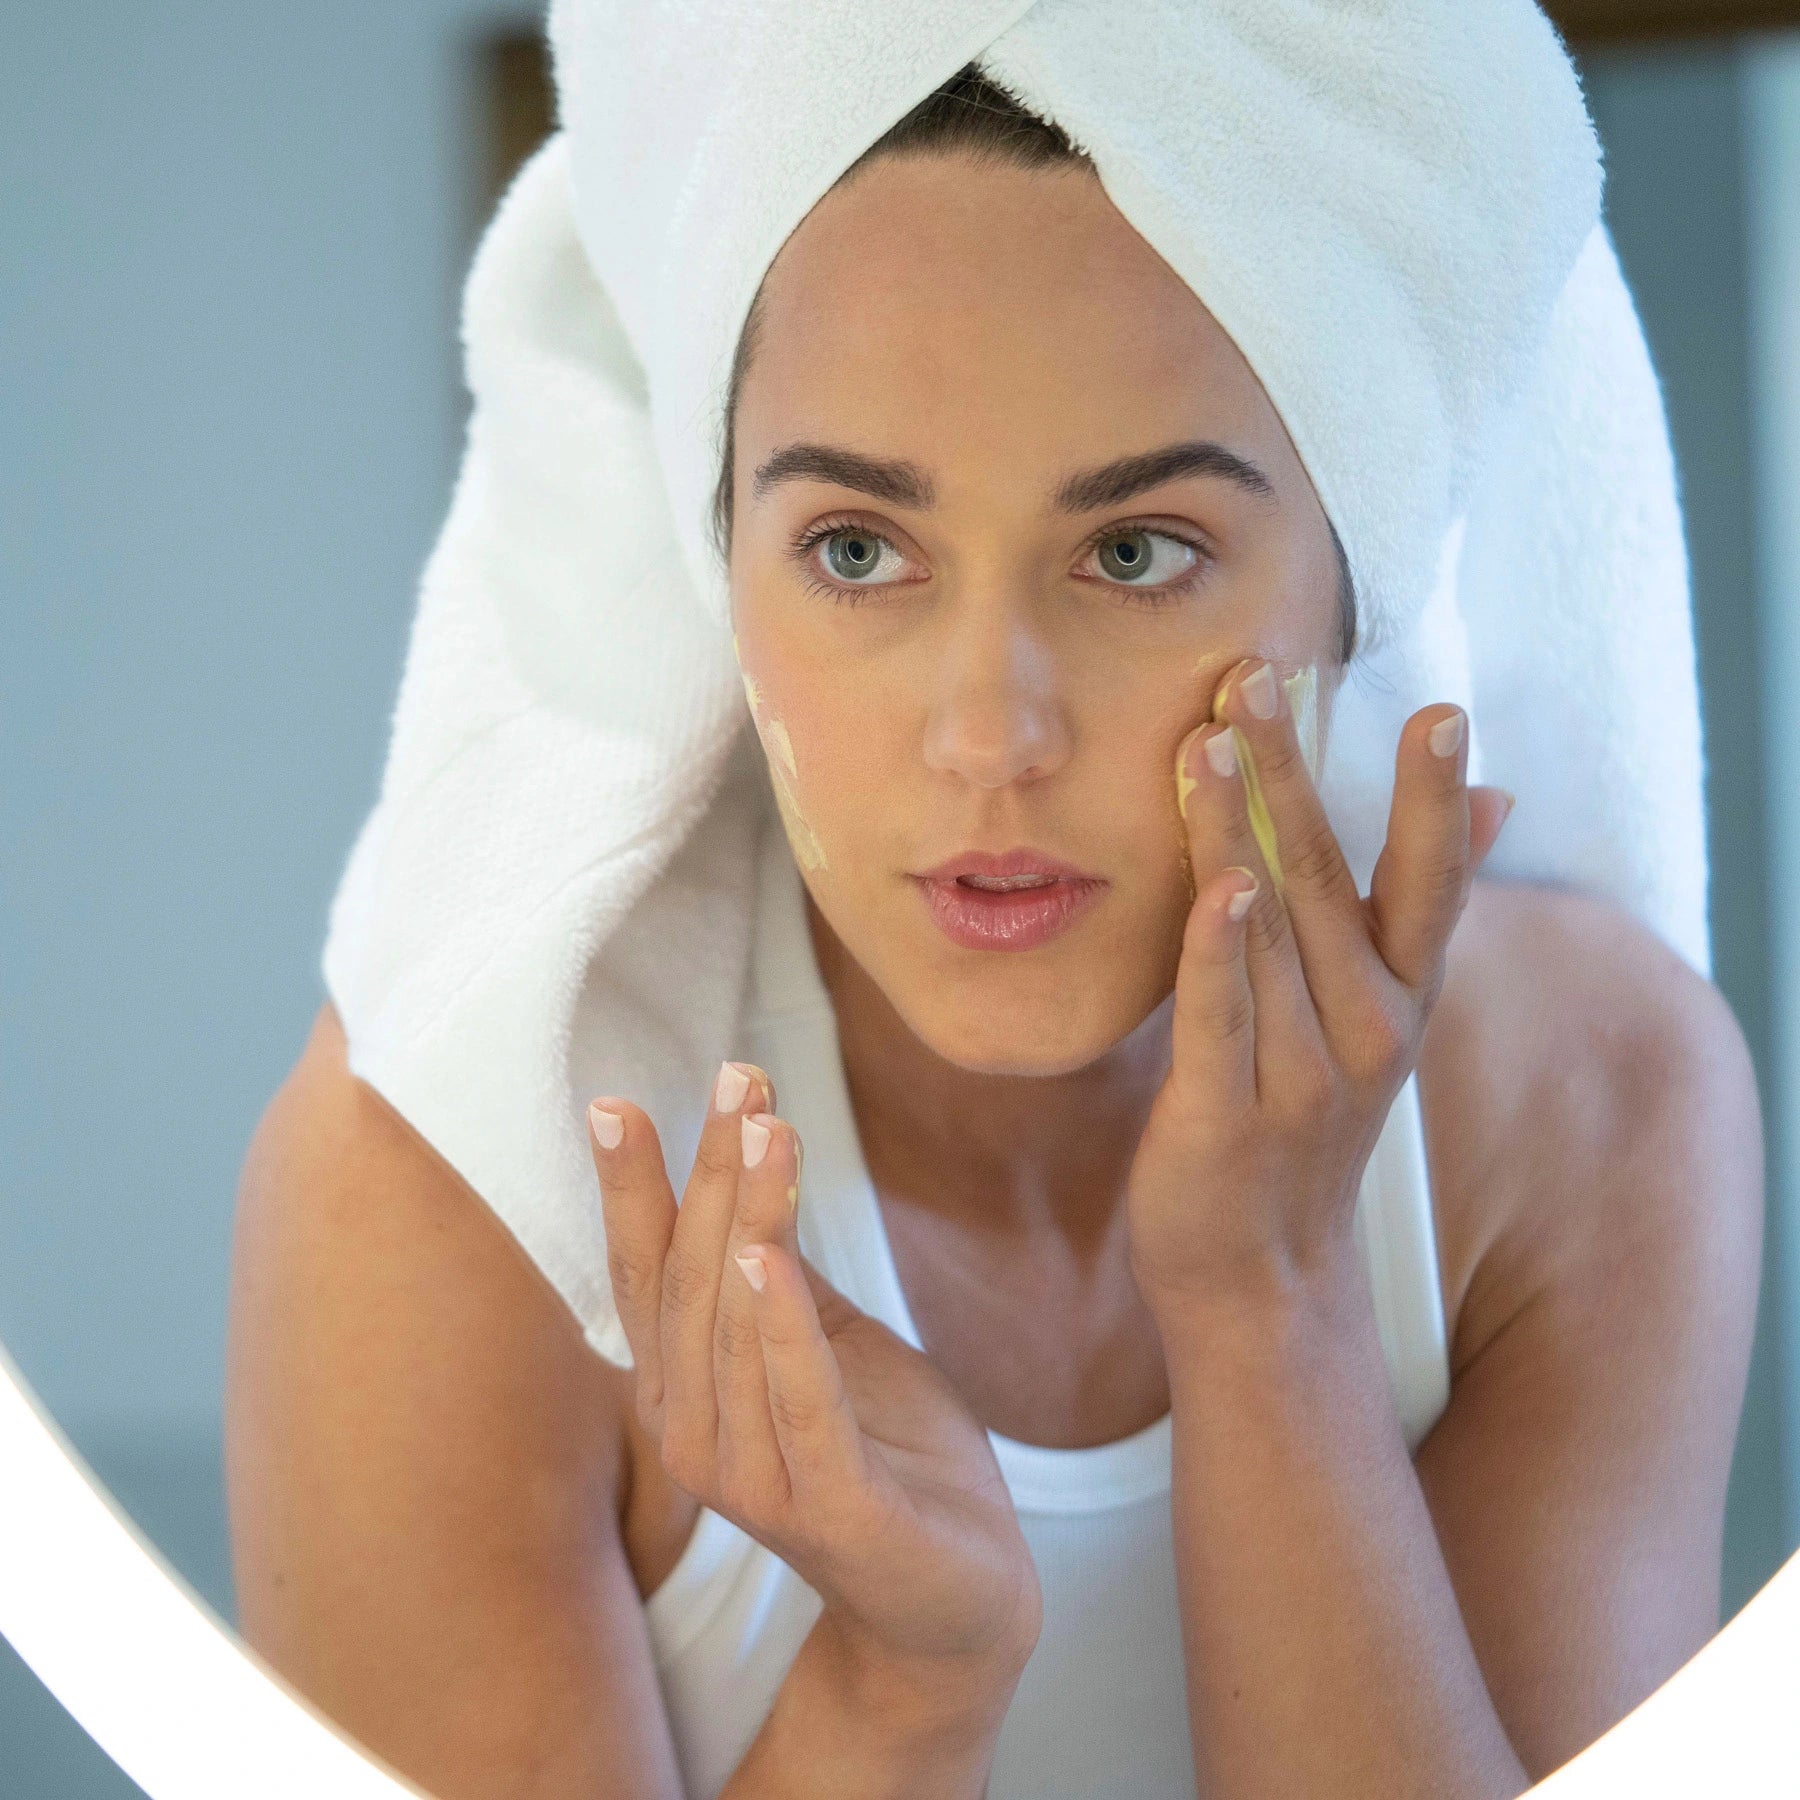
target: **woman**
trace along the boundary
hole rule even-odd
[[[612,1284],[635,1367],[601,1364],[480,1202],[349,1073],[331,1009],[259,1136],[246,1185],[234,1308],[233,1523],[250,1640],[364,1741],[439,1794],[948,1793],[1134,1792],[1511,1795],[1583,1746],[1697,1649],[1716,1625],[1724,1483],[1747,1361],[1760,1221],[1755,1092],[1740,1034],[1717,993],[1648,932],[1597,900],[1474,878],[1504,819],[1505,796],[1467,783],[1461,709],[1431,705],[1400,736],[1389,841],[1364,902],[1316,798],[1317,746],[1355,641],[1355,598],[1332,526],[1260,382],[1208,311],[1121,217],[1067,140],[966,75],[901,123],[810,212],[771,266],[738,350],[718,499],[738,652],[781,826],[758,914],[770,1016],[827,994],[855,1136],[922,1352],[800,1262],[795,1211],[814,1192],[787,1109],[822,1083],[799,1055],[725,1064],[678,1209],[652,1117],[628,1095],[601,1095],[591,1117]],[[1106,1621],[1053,1615],[993,1440],[1035,1452],[1051,1481],[1164,1432],[1168,1535],[1178,1645],[1150,1640],[1109,1699],[1173,1679],[1181,1741],[1142,1742],[1080,1685],[1036,1696],[1029,1738],[1003,1736],[1034,1668],[1087,1669],[1067,1640]],[[1354,1207],[1416,1067],[1451,1391],[1413,1459],[1395,1396],[1412,1371],[1379,1330]],[[727,1587],[652,1643],[709,1513],[767,1547],[823,1604],[791,1660]],[[706,1636],[771,1705],[722,1782],[701,1769],[706,1703],[731,1713],[731,1684],[682,1698],[665,1665]],[[1055,1550],[1104,1564],[1112,1517]]]

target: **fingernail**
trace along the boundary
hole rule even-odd
[[[1229,777],[1238,771],[1238,761],[1233,730],[1228,725],[1225,729],[1206,739],[1203,746],[1205,756],[1211,768],[1221,777]]]
[[[622,1141],[624,1130],[624,1121],[622,1115],[603,1109],[596,1100],[588,1109],[590,1121],[596,1138],[603,1149],[616,1149]]]
[[[1454,755],[1462,740],[1464,725],[1464,715],[1460,709],[1452,715],[1433,726],[1428,733],[1428,743],[1432,753],[1441,758],[1448,758]]]
[[[723,1063],[715,1086],[714,1105],[719,1113],[730,1113],[738,1108],[748,1092],[750,1081],[749,1075],[732,1063],[728,1061]]]
[[[1226,909],[1229,918],[1234,922],[1241,921],[1256,898],[1260,885],[1251,871],[1240,866],[1234,870],[1249,877],[1252,885],[1233,894],[1228,900]]]
[[[1275,715],[1278,704],[1278,688],[1272,665],[1264,661],[1256,671],[1241,682],[1241,689],[1251,714],[1258,719],[1267,720]]]
[[[747,1115],[741,1122],[742,1152],[744,1166],[750,1168],[759,1165],[765,1154],[772,1135],[768,1128]]]
[[[735,1254],[734,1259],[753,1290],[760,1292],[764,1290],[767,1278],[766,1269],[760,1255],[752,1250]]]

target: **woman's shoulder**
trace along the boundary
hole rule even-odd
[[[1564,1272],[1615,1262],[1627,1240],[1672,1266],[1698,1260],[1689,1251],[1735,1247],[1739,1265],[1761,1239],[1761,1138],[1755,1074],[1742,1031],[1722,993],[1649,928],[1605,899],[1568,889],[1478,877],[1450,948],[1445,980],[1419,1059],[1419,1084],[1453,1362],[1461,1367],[1515,1310]],[[1749,1155],[1746,1138],[1754,1140],[1755,1179],[1710,1182],[1699,1177],[1709,1164]]]

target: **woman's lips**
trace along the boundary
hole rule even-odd
[[[1062,933],[1097,900],[1109,884],[1101,879],[1062,875],[1030,885],[1001,888],[975,886],[963,878],[932,875],[914,876],[936,923],[953,942],[968,949],[1020,951],[1036,948]],[[976,876],[975,880],[999,878]]]

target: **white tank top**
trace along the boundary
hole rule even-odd
[[[1171,1417],[1167,1414],[1130,1437],[1088,1448],[1052,1449],[988,1433],[1039,1574],[1044,1603],[1042,1632],[999,1735],[988,1800],[1087,1800],[1118,1793],[1140,1800],[1191,1800],[1197,1789],[1189,1736],[1170,1509]],[[803,888],[785,838],[771,814],[760,843],[752,963],[742,1055],[766,1068],[807,1153],[798,1227],[801,1251],[841,1292],[920,1348],[850,1109],[831,1000],[820,976],[805,918]],[[650,1642],[689,1800],[714,1800],[767,1717],[778,1689],[823,1603],[781,1559],[724,1517],[703,1506],[682,1557],[645,1603]],[[1365,1174],[1356,1217],[1385,1357],[1407,1442],[1415,1447],[1448,1401],[1448,1363],[1416,1080],[1409,1079],[1394,1104]]]

